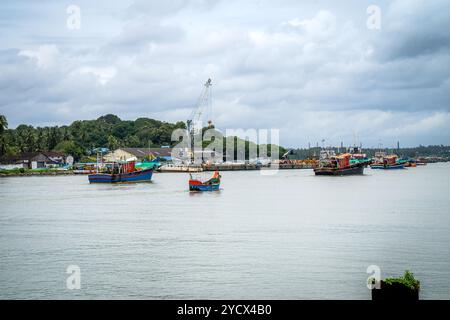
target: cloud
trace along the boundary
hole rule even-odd
[[[443,0],[437,0],[429,3],[417,0],[397,0],[390,6],[386,16],[386,33],[389,33],[389,38],[380,41],[380,45],[384,47],[381,56],[390,59],[405,59],[445,53],[448,55],[450,51],[450,35],[448,31],[450,27],[450,19],[448,15],[450,8],[450,2]]]
[[[87,75],[92,75],[96,77],[99,84],[104,85],[106,85],[116,74],[116,69],[113,67],[107,67],[103,68],[84,66],[86,67],[82,67],[78,70],[77,70],[79,74],[84,75],[89,74]]]
[[[36,61],[38,67],[45,69],[51,67],[55,63],[58,56],[59,52],[58,48],[54,45],[43,45],[34,50],[21,50],[18,55],[26,57]]]

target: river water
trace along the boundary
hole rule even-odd
[[[187,191],[188,174],[176,173],[154,174],[153,183],[129,185],[89,185],[86,176],[16,177],[0,179],[0,298],[119,299],[370,299],[370,291],[366,288],[367,268],[371,265],[379,266],[382,277],[402,275],[405,269],[410,269],[421,282],[421,299],[450,299],[450,163],[393,171],[366,170],[364,176],[333,177],[315,177],[312,170],[285,170],[267,177],[256,171],[223,172],[221,190],[217,192],[192,194]],[[80,267],[80,289],[69,290],[66,285],[68,265]]]

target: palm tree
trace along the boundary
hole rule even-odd
[[[0,115],[0,135],[2,135],[8,128],[8,123],[6,117],[4,115]]]
[[[25,134],[25,138],[26,150],[28,152],[32,152],[36,151],[36,135],[33,129],[31,127],[29,131],[28,129]]]
[[[8,147],[6,138],[4,134],[5,132],[8,128],[8,123],[6,118],[4,115],[0,115],[0,156],[2,156],[5,154]]]

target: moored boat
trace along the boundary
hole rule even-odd
[[[411,161],[410,161],[406,163],[405,163],[404,167],[417,167],[417,164],[415,162]]]
[[[361,164],[365,166],[366,167],[372,163],[371,159],[369,159],[365,153],[363,153],[361,148],[356,146],[350,148],[349,152],[351,155],[350,163],[351,165],[356,164]]]
[[[388,155],[384,152],[377,152],[373,160],[371,166],[370,164],[371,169],[383,169],[387,170],[396,169],[404,169],[405,167],[406,161],[400,161],[398,160],[398,156],[394,154],[390,155]]]
[[[413,159],[409,157],[403,157],[398,160],[398,163],[402,163],[403,162],[404,164],[405,169],[407,167],[416,167],[417,165],[416,166],[416,161]]]
[[[333,151],[327,150],[323,150],[321,154],[317,168],[314,168],[315,175],[329,175],[333,176],[354,175],[359,175],[363,174],[366,163],[364,162],[350,162],[352,155],[347,153],[340,155],[335,155]]]
[[[189,187],[189,191],[214,191],[219,190],[220,186],[221,175],[220,175],[218,171],[215,171],[212,177],[209,179],[205,181],[201,181],[200,179],[194,179],[190,173]]]
[[[399,163],[393,164],[375,164],[375,163],[370,165],[371,169],[403,169],[405,168],[404,164],[397,164]]]

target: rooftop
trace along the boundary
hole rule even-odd
[[[119,149],[129,153],[137,157],[137,158],[141,158],[145,157],[149,155],[152,155],[156,157],[164,157],[171,156],[171,154],[172,148],[168,148],[167,147],[163,148],[119,148]]]

